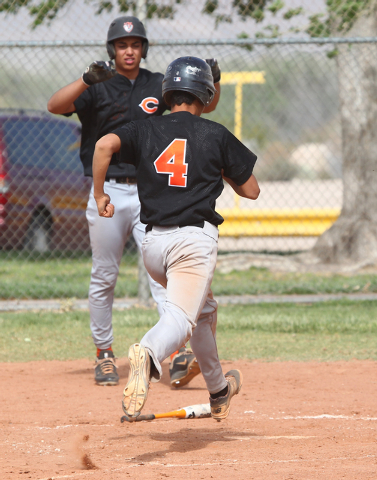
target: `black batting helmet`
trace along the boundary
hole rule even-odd
[[[137,18],[133,16],[123,16],[115,19],[110,25],[107,36],[107,41],[106,45],[107,49],[110,59],[115,59],[115,50],[113,42],[118,39],[126,37],[138,37],[142,39],[143,46],[142,47],[142,58],[146,58],[148,50],[149,44],[148,40],[146,36],[146,32],[143,23]]]
[[[170,92],[175,91],[185,91],[191,93],[197,98],[206,106],[210,104],[213,99],[216,92],[210,67],[205,60],[195,57],[187,56],[189,57],[181,57],[173,61],[167,68],[162,84],[162,94],[166,104],[170,106]]]

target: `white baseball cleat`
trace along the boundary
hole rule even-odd
[[[135,417],[139,416],[147,398],[149,387],[151,360],[146,348],[139,344],[133,344],[129,350],[128,357],[130,365],[130,369],[127,383],[123,393],[124,395],[122,403],[123,410],[128,417]]]

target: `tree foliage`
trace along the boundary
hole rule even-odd
[[[257,24],[265,20],[266,11],[275,16],[280,12],[285,20],[291,20],[294,16],[306,14],[303,7],[289,9],[283,0],[231,0],[231,12],[227,14],[220,13],[222,4],[221,0],[205,0],[202,12],[215,18],[216,25],[223,22],[232,22],[235,17],[245,21],[252,18]],[[308,17],[308,25],[305,30],[311,37],[323,37],[346,32],[350,29],[363,11],[370,6],[372,0],[326,0],[326,12],[316,14]],[[44,22],[50,23],[62,8],[72,0],[43,0],[36,3],[35,0],[0,0],[0,12],[16,13],[22,8],[27,8],[33,19],[32,25],[33,29]],[[87,0],[96,10],[96,14],[100,14],[105,11],[110,12],[117,6],[122,13],[137,14],[137,0]],[[159,0],[146,0],[146,12],[147,18],[173,18],[175,13],[175,5],[189,0],[172,0],[169,5]],[[267,25],[262,32],[258,32],[257,37],[273,38],[280,35],[279,27],[275,25]],[[290,30],[297,32],[297,29]]]
[[[206,0],[202,12],[214,17],[217,25],[222,22],[232,22],[235,15],[242,20],[253,19],[257,24],[265,20],[265,12],[267,11],[271,13],[275,16],[278,12],[285,10],[283,17],[284,19],[288,20],[295,16],[302,14],[304,10],[300,7],[295,9],[286,9],[286,6],[283,0],[232,0],[231,13],[226,15],[218,13],[218,9],[221,7],[218,0]],[[260,38],[266,37],[273,38],[280,35],[279,28],[277,25],[269,25],[264,29],[270,33],[258,32],[257,37]],[[242,33],[240,38],[247,38]]]
[[[351,29],[355,22],[359,17],[371,4],[371,0],[326,0],[326,12],[319,13],[308,17],[308,25],[304,31],[313,37],[327,37],[336,33],[344,33]],[[283,0],[232,0],[232,13],[225,16],[217,13],[220,8],[219,0],[206,0],[202,13],[213,15],[216,19],[216,23],[223,21],[231,22],[235,15],[244,20],[251,18],[258,23],[264,21],[266,11],[270,12],[274,15],[281,11],[282,16],[285,20],[289,20],[298,15],[305,14],[305,9],[301,7],[290,9],[286,9],[286,5]],[[268,25],[265,30],[270,31],[270,35],[258,32],[257,37],[265,37],[274,38],[280,34],[279,29],[276,25]]]
[[[45,22],[49,23],[56,17],[58,13],[70,0],[44,0],[36,3],[32,0],[0,0],[0,13],[3,12],[15,14],[22,8],[27,8],[31,16],[33,17],[32,28],[35,28]],[[88,3],[92,3],[96,10],[95,14],[100,14],[105,11],[110,13],[116,5],[122,13],[136,14],[137,8],[137,0],[87,0]],[[182,3],[183,0],[173,0],[170,5],[162,4],[157,0],[146,0],[146,12],[147,18],[151,18],[155,17],[162,18],[173,18],[175,13],[174,4]]]
[[[344,33],[351,29],[354,24],[359,17],[361,13],[365,11],[371,4],[371,0],[327,0],[327,15],[319,14],[309,17],[310,24],[306,31],[313,37],[327,37],[336,33]]]

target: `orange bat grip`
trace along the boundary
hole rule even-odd
[[[184,418],[186,417],[186,413],[185,409],[180,409],[182,410],[177,410],[164,413],[156,414],[155,413],[155,418]]]

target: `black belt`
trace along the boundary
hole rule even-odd
[[[106,177],[105,180],[106,181],[114,180],[116,183],[123,184],[127,184],[132,185],[137,183],[137,181],[136,177]]]
[[[199,227],[200,228],[204,228],[204,221],[196,223],[192,223],[188,225],[180,225],[177,227],[181,228],[189,226]],[[146,227],[145,231],[146,233],[152,230],[152,229],[154,225],[150,224],[149,223]]]

